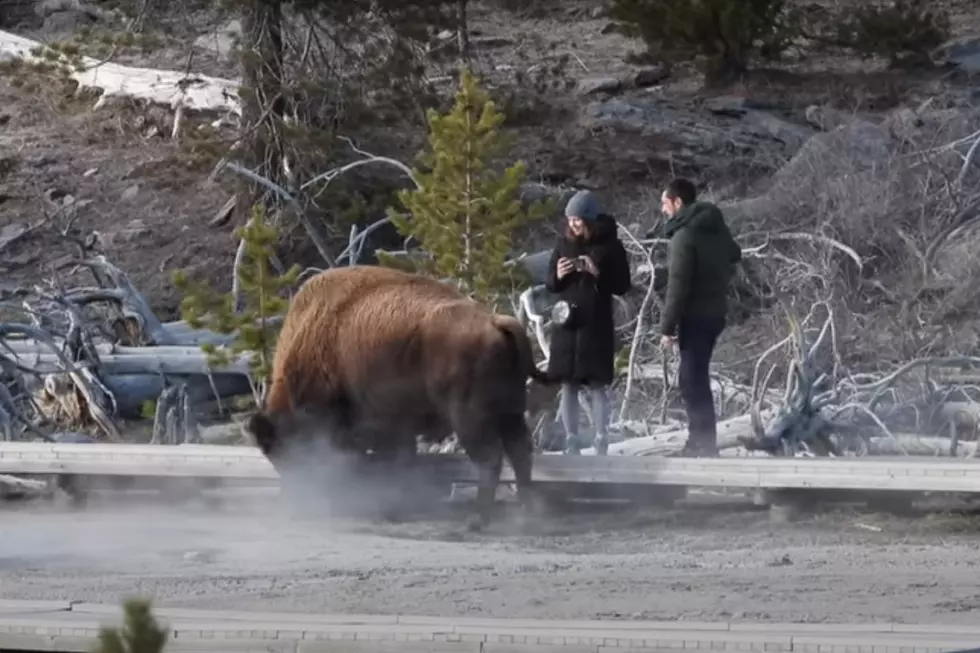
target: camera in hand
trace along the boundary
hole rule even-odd
[[[583,258],[575,258],[573,261],[573,269],[577,271],[583,271],[587,269],[586,263]]]

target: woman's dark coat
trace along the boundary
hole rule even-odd
[[[618,237],[616,221],[610,216],[601,215],[595,223],[589,225],[594,230],[591,240],[564,237],[557,243],[550,260],[546,285],[549,290],[576,306],[576,324],[571,328],[556,325],[552,328],[548,373],[553,380],[588,385],[607,385],[613,381],[616,343],[612,295],[623,295],[631,289],[631,275],[626,251]],[[557,279],[557,262],[559,258],[574,258],[583,255],[590,256],[599,272],[598,279],[585,271],[572,271],[561,280]]]

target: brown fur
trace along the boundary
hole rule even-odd
[[[460,294],[454,287],[425,277],[382,267],[356,266],[325,271],[305,283],[291,303],[278,340],[265,410],[252,418],[248,426],[260,448],[274,464],[282,462],[289,444],[304,441],[316,426],[327,426],[333,446],[362,454],[369,449],[387,456],[414,453],[416,434],[436,440],[455,432],[468,456],[480,467],[480,517],[487,518],[505,452],[516,473],[520,496],[528,498],[531,466],[531,442],[524,418],[527,402],[526,379],[546,380],[534,364],[530,341],[523,327],[512,317],[494,314],[489,308]]]

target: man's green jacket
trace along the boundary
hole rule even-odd
[[[727,295],[736,264],[742,259],[741,249],[733,238],[720,209],[711,202],[698,201],[684,207],[664,224],[664,235],[670,239],[669,249],[668,279],[665,305],[660,326],[662,335],[675,336],[682,320],[693,318],[724,318],[727,313]]]

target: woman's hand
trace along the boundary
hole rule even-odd
[[[595,277],[599,277],[599,272],[596,266],[590,257],[584,255],[579,258],[585,263],[585,271],[591,275]]]
[[[557,263],[557,278],[562,279],[574,270],[574,264],[572,260],[566,257],[561,257]]]

